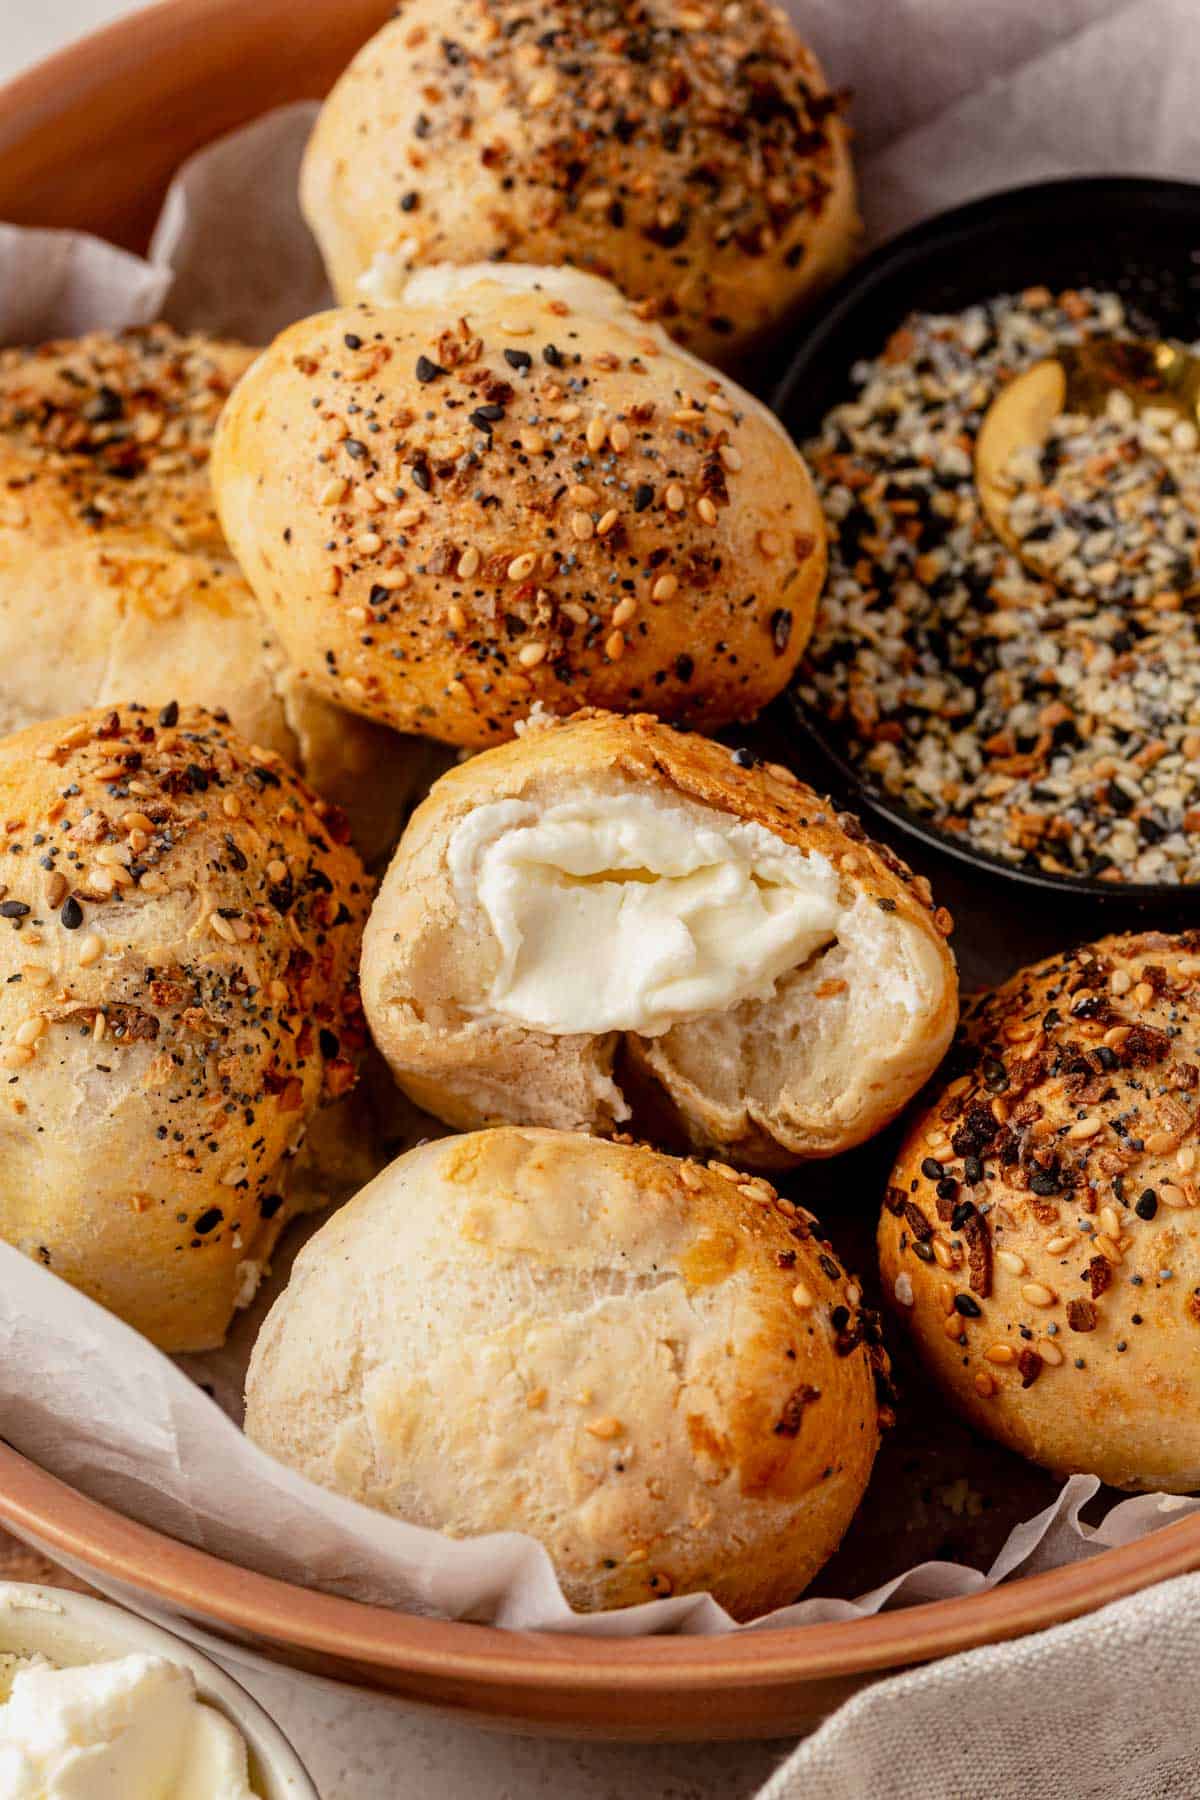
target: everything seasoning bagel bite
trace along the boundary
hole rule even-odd
[[[640,317],[661,320],[674,337],[715,362],[735,362],[848,264],[859,232],[843,104],[780,7],[744,0],[735,8],[680,0],[545,0],[535,9],[513,0],[407,0],[362,49],[324,104],[305,157],[300,197],[340,300],[393,299],[413,270],[434,263],[516,262],[574,266],[611,279],[635,302]]]
[[[938,1066],[958,1019],[950,914],[935,906],[927,883],[786,770],[647,717],[591,713],[530,724],[515,742],[473,758],[440,779],[411,820],[374,905],[364,941],[363,996],[373,1035],[399,1082],[418,1103],[459,1128],[510,1121],[610,1133],[633,1114],[651,1134],[715,1148],[735,1159],[770,1168],[849,1149],[889,1122]]]
[[[415,747],[338,709],[300,682],[231,556],[216,518],[207,468],[215,423],[229,392],[254,356],[249,348],[155,325],[0,351],[0,734],[137,695],[157,707],[169,701],[222,707],[243,737],[284,755],[325,797],[348,807],[358,845],[372,858],[392,847],[416,769]]]
[[[235,1308],[248,1302],[289,1210],[286,1170],[317,1107],[349,1090],[363,1036],[355,972],[368,886],[337,811],[320,802],[278,756],[244,743],[221,715],[170,704],[159,712],[130,704],[37,726],[0,741],[0,1236],[124,1318],[166,1350],[199,1350],[220,1344]]]
[[[262,1448],[316,1482],[408,1521],[460,1535],[525,1530],[545,1544],[570,1604],[584,1612],[706,1589],[738,1619],[794,1600],[838,1544],[864,1492],[889,1408],[888,1366],[875,1319],[806,1211],[777,1196],[766,1181],[572,1133],[504,1128],[425,1144],[401,1157],[307,1243],[259,1335],[247,1376],[246,1431]]]
[[[486,267],[426,270],[411,282],[402,305],[328,311],[286,330],[244,376],[222,415],[212,460],[216,498],[229,541],[301,677],[334,701],[391,727],[474,748],[502,741],[537,702],[558,715],[586,705],[646,711],[708,729],[752,716],[788,682],[808,635],[824,569],[824,525],[804,463],[778,422],[759,402],[639,320],[611,285],[573,271]]]
[[[884,1288],[924,1364],[950,1399],[981,1430],[1056,1472],[1092,1471],[1119,1488],[1193,1491],[1200,1483],[1200,931],[1177,936],[1151,931],[1110,937],[1029,967],[977,1004],[968,1015],[958,1072],[914,1125],[892,1174],[878,1235]]]

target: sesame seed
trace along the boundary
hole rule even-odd
[[[621,631],[615,630],[606,638],[604,647],[607,656],[613,661],[621,660],[626,648],[626,639]]]
[[[622,421],[617,420],[609,427],[608,440],[611,447],[616,453],[622,453],[629,448],[631,441],[631,435],[627,426]]]
[[[527,552],[516,556],[508,565],[506,573],[509,581],[523,581],[532,573],[536,566],[537,558],[535,553]]]
[[[651,591],[652,599],[659,601],[669,600],[677,593],[679,585],[676,575],[669,573],[661,574],[655,582]]]
[[[708,496],[704,496],[697,503],[697,513],[701,520],[710,526],[716,524],[718,516],[715,504]]]
[[[596,452],[604,445],[608,431],[608,427],[604,419],[600,415],[595,415],[589,420],[586,430],[586,439],[589,449]]]
[[[19,1044],[13,1044],[4,1047],[0,1052],[0,1065],[11,1070],[16,1070],[24,1067],[33,1062],[35,1053],[33,1049],[27,1046]]]
[[[547,644],[540,642],[532,642],[523,646],[518,654],[518,661],[523,668],[535,667],[544,661],[548,653]]]
[[[678,483],[673,482],[668,484],[664,494],[664,501],[669,510],[677,512],[683,510],[685,503],[685,497],[683,489]]]
[[[1024,1299],[1031,1305],[1038,1307],[1048,1307],[1056,1304],[1057,1296],[1052,1289],[1041,1283],[1031,1282],[1023,1285],[1020,1291]]]
[[[571,515],[569,523],[572,536],[581,542],[591,539],[594,533],[594,526],[590,515],[579,510]]]
[[[90,967],[99,961],[103,955],[105,946],[103,938],[93,933],[87,933],[80,942],[78,952],[78,960],[81,966]]]

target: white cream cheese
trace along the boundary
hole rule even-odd
[[[0,1706],[0,1800],[255,1800],[249,1780],[247,1747],[236,1727],[198,1699],[190,1671],[162,1657],[135,1654],[112,1661],[61,1669],[39,1660],[16,1664],[8,1700]]]
[[[629,1031],[652,1037],[689,1018],[771,996],[781,976],[804,962],[837,935],[837,876],[827,858],[783,844],[760,826],[661,802],[650,795],[628,793],[560,802],[542,810],[522,801],[499,801],[475,809],[455,830],[447,853],[459,907],[484,912],[500,953],[486,998],[473,1010],[559,1035]]]

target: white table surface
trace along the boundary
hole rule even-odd
[[[584,1800],[743,1800],[760,1786],[787,1747],[783,1745],[624,1747],[527,1740],[481,1732],[417,1713],[398,1704],[290,1677],[250,1675],[234,1670],[288,1733],[309,1767],[324,1800]],[[0,81],[78,35],[136,7],[131,0],[0,0]]]

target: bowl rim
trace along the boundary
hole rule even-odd
[[[879,1613],[869,1618],[766,1630],[750,1628],[719,1637],[668,1635],[613,1638],[541,1631],[515,1632],[486,1625],[424,1617],[303,1588],[238,1567],[133,1521],[71,1488],[0,1442],[0,1521],[50,1552],[78,1560],[107,1578],[233,1635],[245,1634],[401,1674],[467,1681],[478,1687],[528,1685],[564,1693],[632,1686],[649,1695],[796,1684],[892,1670],[1045,1628],[1097,1609],[1140,1589],[1200,1567],[1200,1513],[1058,1569],[1001,1584],[984,1592]]]
[[[0,1580],[0,1622],[10,1607],[27,1615],[30,1623],[28,1649],[37,1654],[46,1638],[58,1635],[53,1627],[44,1635],[40,1632],[53,1614],[59,1627],[89,1641],[97,1654],[87,1660],[98,1661],[135,1653],[161,1656],[188,1669],[195,1679],[199,1699],[213,1707],[238,1728],[259,1766],[259,1780],[269,1788],[263,1800],[320,1800],[317,1790],[290,1742],[260,1703],[208,1655],[156,1622],[151,1622],[107,1600],[42,1583]],[[0,1636],[10,1636],[0,1625]]]
[[[921,266],[932,252],[941,257],[954,248],[966,255],[973,242],[1007,226],[1028,226],[1037,215],[1052,215],[1065,201],[1105,212],[1115,203],[1152,202],[1191,218],[1200,228],[1200,181],[1116,173],[1049,178],[994,190],[929,216],[882,241],[840,279],[801,330],[783,375],[770,392],[769,405],[789,430],[788,416],[809,368],[826,357],[855,312],[875,299],[879,290]],[[1010,862],[993,852],[977,850],[905,804],[886,795],[855,767],[817,712],[803,698],[796,678],[782,696],[794,723],[854,801],[905,834],[985,878],[992,876],[1056,897],[1153,910],[1185,907],[1200,883],[1108,883],[1092,877],[1057,875]]]

